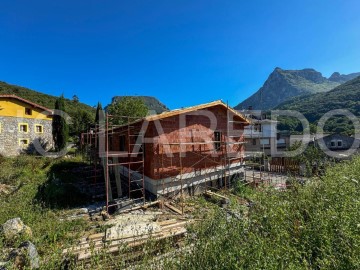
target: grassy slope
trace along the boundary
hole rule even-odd
[[[163,269],[314,269],[360,269],[360,157],[348,162],[337,165],[327,170],[326,175],[304,186],[297,186],[293,189],[283,192],[267,189],[245,192],[243,188],[234,190],[240,195],[250,196],[255,205],[248,211],[239,205],[237,200],[232,200],[231,207],[235,212],[242,208],[243,219],[232,218],[222,210],[211,212],[210,217],[204,216],[204,221],[190,229],[187,240],[194,250],[177,257],[172,256],[162,260]],[[18,190],[10,196],[0,195],[0,225],[10,218],[19,217],[33,229],[33,241],[36,245],[41,257],[42,269],[59,269],[62,261],[61,250],[72,243],[87,230],[89,225],[83,221],[60,221],[61,215],[68,210],[49,209],[41,201],[35,200],[40,186],[46,182],[52,167],[62,161],[56,161],[25,156],[12,159],[1,159],[0,183],[4,183],[19,186]],[[99,261],[92,261],[92,269],[111,269]],[[150,269],[151,260],[144,262],[144,266],[138,269]],[[114,258],[107,257],[107,262],[115,263],[123,257]],[[0,251],[8,244],[0,237]],[[80,265],[77,269],[89,269]],[[201,212],[207,212],[205,206]],[[20,238],[14,242],[20,244]],[[160,267],[158,261],[156,270]]]
[[[315,179],[305,186],[298,186],[286,192],[281,192],[270,189],[256,192],[251,196],[255,204],[251,209],[247,218],[241,219],[231,218],[225,213],[221,211],[211,219],[207,220],[199,226],[188,242],[194,244],[194,250],[188,253],[171,268],[176,269],[269,269],[334,269],[360,269],[360,157],[352,161],[337,165],[327,170],[326,175],[320,179]]]
[[[327,80],[316,82],[310,80],[301,76],[301,72],[299,75],[299,71],[285,70],[280,70],[279,72],[289,84],[296,88],[300,89],[305,93],[313,93],[326,92],[334,88],[339,85],[338,83]]]
[[[82,220],[67,221],[67,220],[60,221],[60,217],[64,215],[69,210],[59,209],[52,209],[45,206],[44,202],[37,200],[39,189],[48,179],[48,175],[53,165],[60,162],[43,158],[37,158],[29,156],[21,156],[13,159],[7,158],[0,158],[0,164],[1,168],[0,175],[0,184],[6,184],[17,187],[14,193],[8,195],[0,194],[0,225],[10,218],[20,217],[32,230],[33,237],[31,240],[36,246],[40,255],[42,264],[42,269],[60,269],[60,265],[62,261],[61,247],[69,245],[75,241],[86,228],[87,224]],[[14,239],[12,243],[8,243],[0,236],[0,250],[8,246],[17,246],[24,239]]]
[[[41,93],[27,88],[9,84],[0,81],[0,94],[13,94],[33,102],[46,107],[53,110],[55,103],[57,97],[46,94]],[[83,103],[75,103],[69,99],[65,99],[65,104],[67,113],[71,116],[75,115],[79,109],[84,110],[90,113],[95,116],[95,109]]]

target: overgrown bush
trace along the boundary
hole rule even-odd
[[[360,157],[350,162],[339,164],[327,170],[326,174],[320,179],[314,179],[304,186],[296,185],[290,190],[280,192],[270,189],[252,194],[255,203],[249,210],[248,216],[244,215],[243,219],[229,218],[226,212],[220,210],[211,218],[205,221],[196,229],[189,242],[195,246],[190,252],[185,252],[179,260],[171,260],[172,268],[185,269],[333,269],[360,269]]]

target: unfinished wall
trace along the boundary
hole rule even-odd
[[[176,116],[162,120],[161,125],[165,134],[160,134],[152,122],[149,132],[155,138],[155,142],[152,146],[153,153],[150,153],[152,166],[149,177],[153,179],[162,179],[171,176],[175,176],[180,173],[182,168],[182,173],[194,172],[198,171],[200,175],[203,170],[224,164],[224,158],[226,158],[226,154],[239,156],[244,153],[244,145],[238,144],[229,145],[227,150],[225,143],[221,143],[219,149],[215,151],[215,139],[214,130],[210,129],[210,119],[203,115],[188,115],[186,118],[186,124],[184,128],[179,128],[179,116]],[[216,116],[217,122],[215,131],[220,133],[222,142],[228,141],[233,142],[238,142],[243,141],[243,124],[234,123],[234,129],[239,137],[232,137],[234,134],[227,135],[227,110],[220,106],[207,109]],[[169,150],[173,154],[172,157],[167,154]],[[210,142],[207,144],[202,144],[198,142]],[[234,164],[240,160],[232,160]],[[181,140],[182,146],[178,144]],[[180,152],[182,157],[180,162]]]
[[[169,187],[171,182],[177,192],[180,188],[179,174],[188,180],[183,183],[185,189],[194,190],[200,183],[215,182],[225,176],[224,165],[228,165],[228,177],[238,173],[243,161],[245,146],[240,142],[244,141],[243,133],[244,125],[243,119],[238,116],[234,115],[234,122],[230,122],[230,128],[232,132],[228,135],[228,114],[225,106],[214,106],[200,111],[196,111],[186,115],[186,121],[180,127],[182,116],[176,115],[149,122],[146,130],[145,137],[148,141],[144,144],[144,166],[140,171],[136,164],[123,166],[137,172],[144,172],[146,189],[155,194],[162,194],[163,184]],[[127,152],[132,152],[137,139],[136,135],[144,123],[142,121],[129,126],[125,126],[117,128],[109,136],[109,149],[115,153],[122,149],[121,144],[126,144],[125,155],[117,158],[119,163],[139,160],[143,157],[139,155],[128,156]],[[210,112],[216,119],[213,127],[209,118],[204,115],[204,111]],[[224,144],[229,142],[234,144]]]

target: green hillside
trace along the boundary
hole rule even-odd
[[[347,109],[357,116],[360,116],[360,76],[343,84],[328,92],[292,98],[292,99],[281,104],[275,109],[284,110],[294,110],[303,113],[310,123],[315,123],[326,113],[335,109]],[[353,127],[351,123],[347,118],[341,117],[333,117],[328,122],[326,126],[326,131],[333,132],[348,133],[352,131]],[[297,130],[297,126],[296,122],[288,120],[286,124],[288,128]],[[286,129],[286,126],[282,127]]]
[[[255,109],[266,110],[271,109],[285,101],[289,100],[293,97],[312,93],[325,92],[337,87],[340,83],[327,80],[321,73],[313,69],[293,70],[284,70],[280,68],[276,68],[269,76],[261,88],[251,96],[236,106],[235,109],[246,109],[251,106]]]
[[[155,97],[149,96],[132,96],[141,99],[150,111],[155,111],[157,115],[163,112],[168,111],[170,110],[162,103],[157,99]],[[112,98],[112,103],[117,102],[127,96],[116,96]]]
[[[13,94],[30,101],[46,107],[50,109],[54,108],[55,101],[57,97],[35,91],[24,87],[13,85],[0,81],[0,95],[5,94]],[[67,113],[71,116],[75,116],[80,110],[85,111],[89,113],[95,117],[95,109],[83,103],[78,102],[67,99],[65,99],[65,104]]]

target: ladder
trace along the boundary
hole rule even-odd
[[[145,192],[144,159],[144,155],[145,151],[144,146],[144,138],[145,134],[140,131],[135,131],[131,132],[131,128],[132,129],[136,127],[128,125],[128,141],[127,139],[128,146],[128,150],[129,156],[128,154],[129,161],[127,165],[128,173],[128,195],[129,199],[142,200],[145,204]]]

